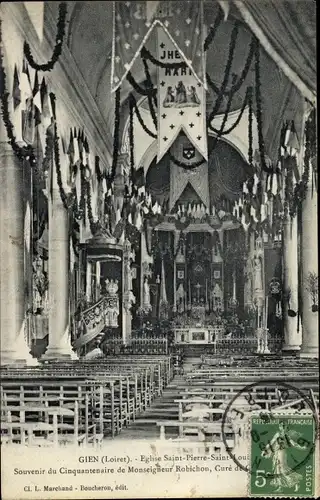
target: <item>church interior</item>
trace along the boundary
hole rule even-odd
[[[315,411],[319,404],[318,365],[318,265],[316,123],[316,29],[315,2],[234,0],[164,1],[131,1],[3,2],[1,8],[0,250],[1,280],[1,444],[80,445],[97,446],[107,439],[200,439],[203,431],[217,450],[226,445],[220,424],[228,400],[241,388],[259,380],[255,401],[259,408],[293,409],[304,404],[307,411]],[[225,434],[231,449],[238,438],[234,421]],[[243,406],[249,413],[253,405],[244,399]],[[280,386],[283,381],[293,385],[285,391]],[[199,421],[206,423],[205,431],[199,429]]]

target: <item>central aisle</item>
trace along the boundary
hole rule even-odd
[[[150,408],[143,412],[127,428],[123,428],[120,434],[115,437],[116,440],[149,439],[159,439],[160,433],[160,428],[155,423],[170,420],[178,420],[179,416],[178,411],[178,404],[173,401],[179,398],[179,392],[184,389],[186,384],[185,375],[201,363],[201,358],[186,358],[183,365],[184,375],[175,375],[169,384],[164,390],[161,396],[154,400]],[[176,437],[178,428],[167,428],[166,433],[167,439],[171,437]]]

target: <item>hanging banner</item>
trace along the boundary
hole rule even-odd
[[[191,143],[189,150],[185,152],[185,159],[190,161],[195,154],[194,147],[207,160],[206,106],[206,91],[203,85],[197,80],[192,71],[188,68],[182,68],[178,69],[158,67],[158,148],[157,163],[163,157],[175,140],[182,129]],[[160,26],[157,30],[158,34],[158,59],[165,63],[170,63],[181,62],[181,57],[174,44],[171,39]]]
[[[181,0],[171,1],[150,1],[113,1],[113,36],[111,82],[111,91],[114,92],[120,85],[132,67],[142,48],[147,41],[155,26],[161,26],[170,37],[175,49],[180,53],[180,61],[185,61],[193,73],[197,81],[206,86],[203,61],[203,37],[201,36],[203,24],[203,8],[202,1]]]

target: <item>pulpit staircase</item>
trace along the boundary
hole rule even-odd
[[[79,325],[80,336],[75,339],[73,347],[76,349],[79,349],[87,344],[92,341],[101,334],[105,326],[105,320],[104,315],[106,298],[104,297],[98,300],[97,302],[81,312],[80,318]]]

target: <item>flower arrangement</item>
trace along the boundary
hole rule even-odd
[[[307,284],[306,289],[310,294],[312,302],[312,312],[317,312],[318,310],[318,275],[314,272],[309,272],[307,279]]]

